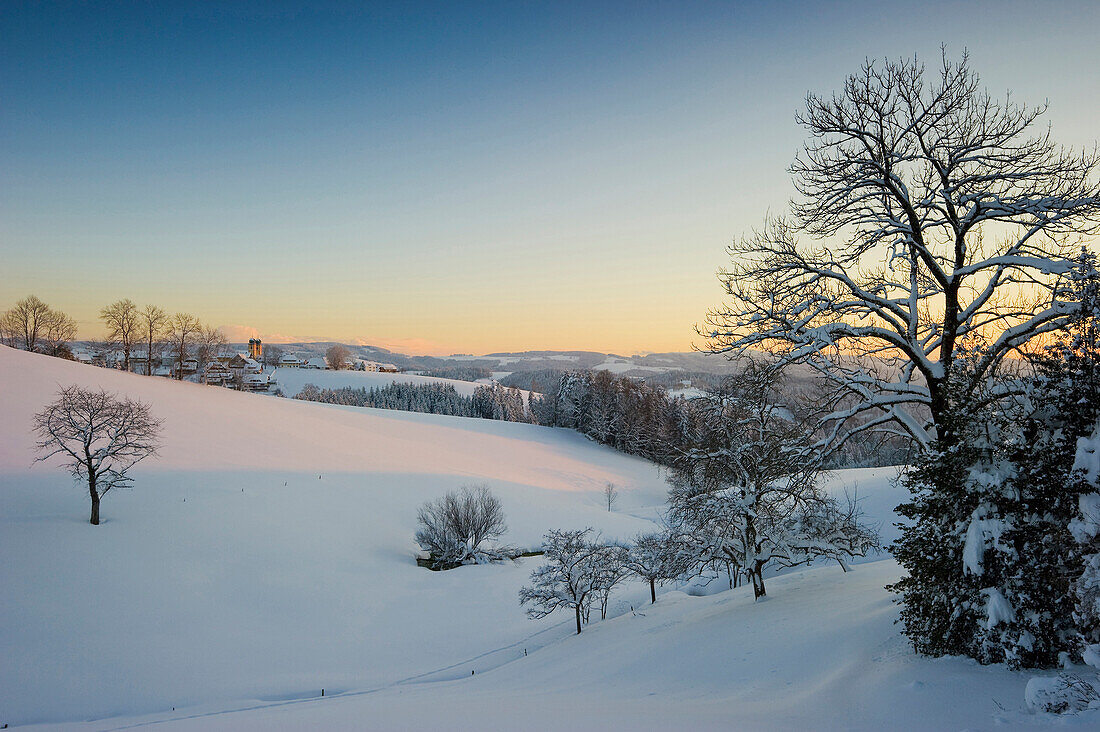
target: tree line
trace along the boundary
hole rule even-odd
[[[139,306],[129,299],[123,299],[103,307],[98,314],[106,330],[105,340],[94,344],[94,348],[102,353],[116,349],[122,356],[121,367],[132,372],[142,365],[145,374],[152,375],[163,356],[169,357],[174,365],[176,378],[182,379],[183,361],[195,358],[200,368],[224,355],[229,344],[220,329],[204,324],[193,315],[183,312],[170,313],[155,305]],[[0,341],[11,347],[70,359],[74,358],[70,343],[77,337],[77,327],[75,320],[31,294],[0,315]]]
[[[499,385],[483,385],[476,387],[472,396],[467,397],[458,393],[452,384],[418,384],[395,382],[381,387],[343,387],[322,389],[312,383],[304,385],[295,398],[302,400],[349,406],[378,408],[444,415],[522,422],[530,421],[523,396],[518,390],[505,388]]]

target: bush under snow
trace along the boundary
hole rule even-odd
[[[1028,707],[1034,711],[1038,711],[1057,714],[1078,712],[1090,709],[1100,709],[1100,691],[1095,683],[1077,676],[1065,674],[1052,677],[1037,676],[1030,679],[1025,687],[1025,697]]]

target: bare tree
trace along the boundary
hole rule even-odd
[[[593,549],[593,558],[597,575],[597,581],[595,591],[595,597],[600,606],[601,620],[606,619],[609,600],[612,593],[631,573],[627,565],[629,551],[627,547],[613,543],[609,544],[597,543]]]
[[[45,330],[42,343],[39,350],[50,355],[70,359],[74,358],[68,343],[76,337],[77,325],[74,319],[59,311],[53,309],[45,324]]]
[[[34,352],[45,328],[45,323],[51,312],[49,306],[34,295],[30,295],[17,303],[3,315],[4,330],[12,346]]]
[[[59,347],[75,338],[77,327],[75,321],[60,311],[53,309],[34,295],[30,295],[17,303],[0,317],[0,333],[8,345],[30,351],[57,354]]]
[[[19,348],[19,344],[15,327],[15,319],[11,318],[10,310],[0,313],[0,344],[13,348]]]
[[[813,449],[810,431],[790,418],[787,408],[778,400],[784,386],[775,370],[751,366],[729,381],[720,392],[705,400],[696,400],[699,415],[688,436],[688,447],[676,461],[671,480],[669,522],[679,537],[690,544],[699,566],[717,561],[728,562],[753,582],[755,598],[765,596],[764,572],[768,566],[791,567],[809,563],[818,558],[833,558],[847,571],[846,558],[865,555],[879,546],[877,532],[861,524],[861,514],[854,499],[844,506],[823,491],[820,484],[820,454]]]
[[[344,345],[336,344],[327,349],[325,358],[330,368],[334,370],[343,370],[349,366],[351,358],[351,353]]]
[[[195,357],[200,370],[204,369],[207,364],[217,360],[224,355],[228,342],[223,332],[217,328],[201,325],[195,337]]]
[[[607,482],[603,490],[603,496],[609,512],[612,511],[614,505],[617,501],[619,494],[614,482]]]
[[[1058,146],[1038,123],[1046,108],[995,100],[982,88],[965,55],[956,64],[945,57],[933,74],[914,59],[880,64],[870,61],[846,80],[843,91],[828,98],[810,94],[798,119],[811,136],[790,169],[798,195],[788,217],[777,218],[729,248],[733,264],[718,275],[731,300],[710,312],[700,330],[710,350],[736,355],[766,348],[784,361],[808,364],[830,384],[829,411],[822,424],[834,445],[857,429],[901,434],[923,446],[937,437],[949,406],[948,386],[959,354],[970,346],[982,350],[975,369],[964,377],[974,383],[993,376],[1006,359],[1043,334],[1064,327],[1074,310],[1064,295],[1075,252],[1073,236],[1096,232],[1100,210],[1096,153],[1077,154]]]
[[[104,391],[86,390],[74,385],[60,390],[57,399],[34,416],[33,425],[38,438],[36,447],[40,455],[36,461],[44,461],[61,454],[75,479],[86,481],[91,499],[90,523],[97,526],[100,521],[100,501],[105,494],[116,487],[128,487],[133,483],[127,472],[139,461],[157,452],[161,422],[151,416],[148,405]]]
[[[648,583],[651,594],[651,603],[655,602],[655,584],[674,579],[686,570],[685,554],[681,554],[670,531],[643,534],[636,536],[624,561],[627,570]]]
[[[600,578],[593,544],[588,541],[591,528],[577,531],[550,530],[545,536],[543,547],[546,562],[534,570],[531,575],[532,586],[522,586],[519,595],[521,605],[529,606],[525,612],[533,619],[542,618],[559,609],[574,609],[577,635],[582,632],[582,618],[599,586]]]
[[[183,362],[190,357],[191,350],[202,329],[200,321],[192,315],[185,313],[177,313],[168,320],[168,337],[171,348],[171,352],[176,362],[176,379],[183,380]]]
[[[270,366],[278,367],[281,358],[284,354],[284,349],[276,345],[265,344],[263,350],[262,359],[265,367]]]
[[[501,503],[486,486],[464,487],[459,492],[451,492],[436,500],[425,503],[418,511],[418,529],[415,540],[430,554],[435,569],[453,568],[462,564],[477,563],[507,558],[514,553],[510,548],[482,546],[488,541],[499,538],[508,530]]]
[[[168,316],[162,309],[154,305],[146,305],[140,313],[141,330],[147,347],[146,356],[146,375],[153,376],[154,349],[166,333],[168,322]]]
[[[130,299],[123,299],[104,307],[100,312],[100,317],[107,327],[107,337],[111,343],[118,345],[123,350],[124,366],[125,371],[131,371],[131,354],[134,345],[141,336],[141,316],[136,305]]]

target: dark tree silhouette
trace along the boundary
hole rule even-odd
[[[91,503],[90,524],[100,524],[100,501],[105,494],[114,488],[133,485],[128,473],[131,467],[157,451],[161,422],[151,415],[148,405],[136,400],[121,398],[104,390],[92,391],[74,385],[61,389],[56,400],[34,416],[33,425],[38,438],[36,447],[40,455],[35,462],[43,461],[60,454],[74,478],[87,482]]]

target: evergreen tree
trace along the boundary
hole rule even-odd
[[[1084,253],[1061,295],[1079,312],[1061,338],[1032,360],[1033,370],[1026,378],[987,387],[984,393],[959,388],[951,395],[954,407],[940,439],[905,477],[913,498],[897,511],[912,521],[892,550],[909,575],[890,588],[899,593],[905,630],[917,650],[931,655],[966,654],[983,663],[1005,662],[1014,667],[1048,667],[1075,652],[1077,633],[1073,620],[1074,597],[1070,583],[1082,574],[1081,552],[1069,529],[1085,487],[1071,475],[1078,439],[1088,434],[1100,413],[1097,336],[1097,278],[1094,258]],[[1006,388],[1017,393],[1016,399],[994,401],[992,392]]]

